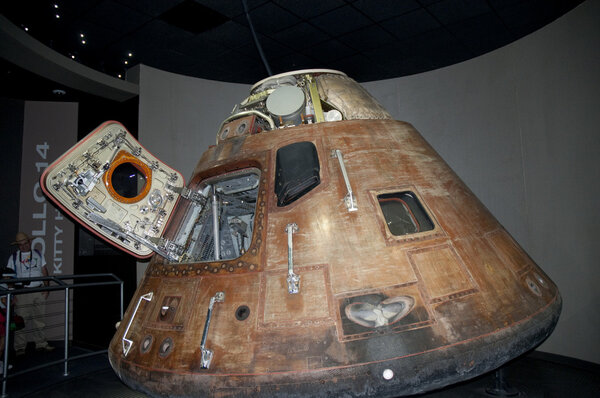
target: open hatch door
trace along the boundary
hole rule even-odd
[[[169,259],[177,259],[176,247],[161,237],[186,183],[180,173],[164,164],[150,153],[118,122],[109,121],[102,124],[48,167],[41,176],[41,186],[46,195],[60,207],[91,231],[113,245],[139,258],[148,258],[155,252]]]

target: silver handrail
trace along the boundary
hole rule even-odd
[[[346,170],[345,165],[343,158],[342,152],[337,149],[331,150],[331,157],[337,157],[339,162],[342,173],[347,190],[347,194],[344,198],[347,207],[349,212],[357,211],[358,209],[356,203],[356,199],[354,196],[349,180]]]
[[[59,275],[29,278],[18,278],[0,279],[0,297],[6,297],[6,319],[2,382],[2,398],[8,398],[7,387],[7,383],[8,379],[44,368],[62,363],[64,364],[64,369],[63,376],[69,376],[68,364],[70,360],[80,359],[95,355],[107,353],[107,349],[95,351],[75,356],[69,356],[69,307],[70,291],[74,288],[115,285],[120,285],[120,319],[123,319],[124,309],[124,296],[123,281],[111,273],[101,273],[99,274],[65,275]],[[65,300],[64,355],[63,359],[49,362],[16,372],[8,373],[8,358],[10,346],[10,339],[8,338],[10,331],[11,307],[13,296],[32,293],[65,290]],[[37,281],[57,283],[54,285],[20,289],[10,289],[2,286],[24,284]],[[111,280],[97,282],[78,282],[86,278],[106,278]]]
[[[293,254],[293,234],[297,232],[299,228],[296,223],[288,223],[285,229],[286,234],[287,232],[288,252],[288,275],[287,279],[288,287],[288,294],[295,294],[299,293],[300,281],[300,276],[294,273]]]
[[[132,323],[136,315],[142,300],[151,301],[153,297],[153,291],[145,294],[140,297],[132,315],[127,326],[122,338],[122,342],[123,356],[127,356],[133,344],[132,340],[126,338]]]
[[[209,328],[212,316],[214,304],[217,302],[224,302],[225,298],[225,292],[217,292],[210,300],[202,338],[201,341],[201,369],[208,369],[212,360],[213,356],[213,351],[205,347]]]

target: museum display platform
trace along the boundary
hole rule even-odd
[[[8,379],[7,392],[9,398],[23,397],[34,398],[65,398],[74,396],[84,398],[131,398],[146,397],[141,393],[130,389],[121,382],[110,367],[106,353],[70,361],[68,376],[63,376],[64,365],[55,365]],[[541,398],[582,397],[596,397],[600,395],[600,365],[584,361],[536,351],[532,351],[510,362],[503,367],[505,380],[513,390],[518,391],[517,397]],[[496,374],[492,372],[471,380],[428,393],[416,396],[420,398],[466,398],[495,397],[486,391],[495,386]],[[54,352],[35,352],[17,357],[12,372],[18,372],[45,362],[59,360],[63,354],[63,347],[56,341]],[[71,355],[83,354],[88,350],[74,346],[71,350]]]

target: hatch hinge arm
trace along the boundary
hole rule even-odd
[[[179,187],[168,185],[167,188],[173,192],[179,194],[181,198],[191,201],[195,205],[203,207],[207,202],[208,198],[204,195],[202,191],[195,191],[185,186]]]
[[[100,226],[124,239],[132,240],[149,248],[155,252],[171,261],[178,261],[183,251],[183,247],[161,237],[143,237],[136,234],[123,228],[117,223],[111,220],[105,218],[95,213],[91,212],[85,214],[86,218]]]
[[[152,249],[156,253],[166,258],[170,261],[178,262],[181,258],[184,251],[184,247],[169,240],[162,237],[150,237],[144,238],[136,236],[137,241]]]

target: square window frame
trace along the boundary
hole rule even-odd
[[[399,186],[390,188],[369,190],[368,193],[371,201],[376,210],[377,220],[387,245],[403,244],[409,242],[414,242],[436,238],[447,237],[446,233],[441,227],[437,219],[433,214],[416,187],[411,185]],[[433,229],[426,231],[403,235],[396,235],[392,234],[388,226],[384,215],[378,200],[379,195],[391,194],[409,192],[415,195],[423,210],[433,224]]]

